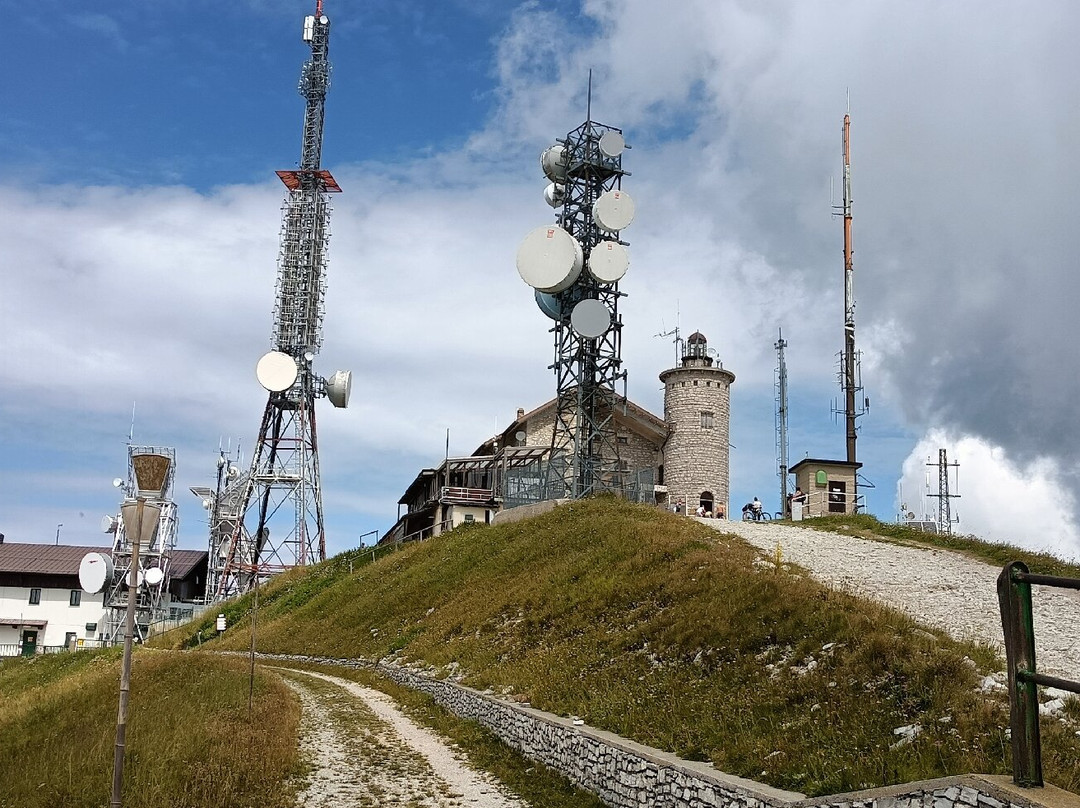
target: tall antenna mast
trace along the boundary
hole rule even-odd
[[[937,464],[927,463],[928,466],[938,466],[938,493],[926,495],[938,499],[938,533],[951,535],[954,521],[951,511],[951,498],[959,498],[959,494],[950,493],[949,468],[959,469],[959,462],[948,463],[946,449],[942,448],[940,450]],[[954,522],[959,523],[958,516]]]
[[[255,374],[269,394],[249,472],[213,498],[241,505],[229,507],[228,547],[220,547],[224,531],[211,529],[211,578],[216,584],[215,597],[222,598],[249,589],[262,576],[325,560],[326,548],[314,400],[326,396],[335,407],[347,407],[352,373],[340,370],[327,380],[315,374],[311,364],[321,348],[331,207],[328,194],[342,191],[328,170],[321,167],[326,94],[330,85],[329,20],[323,13],[322,0],[316,0],[316,13],[304,19],[303,37],[312,54],[303,66],[298,90],[306,101],[299,169],[276,172],[288,190],[284,199],[271,350],[260,359]],[[211,502],[213,512],[223,503]]]
[[[778,463],[778,473],[780,480],[780,513],[787,513],[788,493],[788,437],[787,433],[788,421],[787,376],[785,356],[785,350],[788,344],[782,337],[782,329],[778,329],[778,340],[774,346],[777,352],[778,361],[777,374],[777,402],[776,416]]]

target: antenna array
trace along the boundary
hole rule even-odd
[[[556,414],[547,484],[547,496],[580,498],[601,490],[623,490],[626,473],[620,461],[613,418],[621,400],[614,389],[618,381],[626,383],[621,357],[622,322],[618,312],[619,281],[628,269],[629,258],[620,232],[633,221],[634,202],[622,188],[622,152],[627,148],[621,130],[591,120],[591,79],[590,104],[586,121],[541,154],[541,166],[550,183],[544,197],[557,211],[555,225],[538,228],[528,235],[518,251],[518,273],[534,290],[539,307],[553,322],[555,347],[552,369],[557,379]]]
[[[299,169],[276,172],[288,190],[283,205],[271,348],[259,361],[256,370],[258,381],[269,393],[249,471],[243,475],[224,454],[219,458],[217,490],[204,497],[204,505],[210,512],[211,598],[220,599],[248,589],[261,577],[325,559],[325,533],[314,400],[326,396],[335,407],[347,407],[351,386],[351,372],[339,371],[326,380],[315,373],[311,364],[321,348],[331,207],[328,194],[342,191],[328,170],[320,168],[326,97],[330,82],[329,23],[319,0],[315,15],[304,18],[303,40],[310,46],[311,57],[303,66],[298,90],[306,102]]]

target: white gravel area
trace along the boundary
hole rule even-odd
[[[996,583],[1001,568],[947,550],[904,546],[794,526],[698,518],[699,522],[721,532],[735,534],[771,556],[779,543],[783,560],[803,567],[823,583],[873,599],[907,613],[919,621],[941,629],[957,639],[993,644],[1004,656]],[[1035,586],[1033,590],[1037,671],[1072,679],[1080,678],[1080,591]]]
[[[296,804],[309,808],[358,808],[368,806],[422,808],[518,808],[526,804],[511,795],[491,776],[471,768],[464,756],[452,749],[446,741],[401,713],[390,696],[342,678],[315,672],[277,668],[301,698],[301,750],[315,765],[306,788],[299,796]],[[329,688],[304,681],[308,676],[333,685]]]

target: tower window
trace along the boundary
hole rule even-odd
[[[617,444],[624,445],[628,444],[628,436],[617,436]]]
[[[698,380],[694,380],[693,383],[694,386],[698,386],[699,383]]]
[[[710,429],[714,428],[714,413],[710,411],[701,411],[700,415],[701,429]]]
[[[79,606],[81,603],[81,590],[70,590],[69,599],[69,605],[75,607]]]

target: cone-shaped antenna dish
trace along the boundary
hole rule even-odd
[[[568,160],[569,156],[565,146],[558,144],[545,150],[540,157],[541,168],[548,179],[553,182],[560,183],[565,181],[567,174]]]
[[[87,553],[80,562],[79,575],[80,587],[88,593],[93,594],[101,592],[113,576],[114,569],[112,559],[109,555],[101,553]]]
[[[605,304],[598,300],[592,299],[585,299],[576,304],[571,314],[571,326],[582,338],[595,339],[601,336],[611,325],[611,313]]]
[[[608,232],[617,232],[628,226],[634,220],[635,206],[633,200],[624,190],[612,190],[604,193],[596,201],[593,206],[593,219],[601,229]]]
[[[290,388],[296,380],[298,373],[297,365],[294,359],[286,353],[271,351],[261,357],[257,364],[256,375],[259,382],[265,389],[271,392],[281,392]]]
[[[592,248],[588,261],[588,267],[590,274],[600,282],[609,284],[618,282],[626,273],[629,265],[629,257],[626,248],[617,242],[605,240],[601,241]]]
[[[326,386],[327,396],[333,405],[338,408],[347,408],[351,391],[351,385],[352,375],[351,371],[337,371],[327,382]]]
[[[607,131],[600,137],[598,145],[600,150],[603,155],[609,158],[614,158],[619,156],[625,149],[625,141],[622,135],[615,131]]]
[[[560,304],[557,298],[553,295],[537,290],[535,292],[535,299],[538,306],[545,315],[556,322],[563,322],[566,318],[566,311]]]
[[[528,285],[543,292],[554,293],[568,289],[577,279],[583,266],[583,251],[577,240],[559,226],[542,226],[531,231],[522,242],[517,254],[517,267],[519,274]]]

